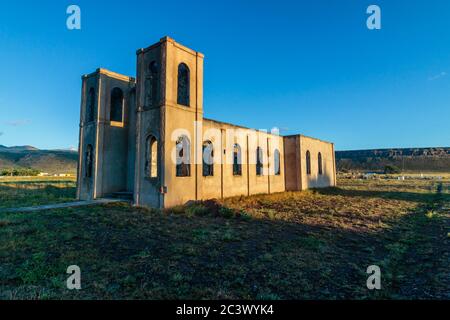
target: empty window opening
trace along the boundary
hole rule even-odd
[[[213,145],[211,141],[205,141],[203,144],[203,156],[202,154],[203,160],[203,176],[213,176],[214,174],[214,150]]]
[[[242,174],[242,165],[241,146],[240,148],[239,144],[235,144],[233,150],[233,175],[236,176],[241,176]]]
[[[178,66],[178,82],[177,99],[177,103],[181,105],[188,106],[190,105],[190,73],[189,69],[186,64],[182,63]]]
[[[311,175],[311,158],[309,150],[306,153],[306,170],[308,175]]]
[[[190,176],[190,143],[189,139],[185,136],[182,136],[177,140],[176,145],[176,176],[179,177],[186,177]]]
[[[85,174],[87,178],[91,178],[92,177],[93,167],[93,148],[91,144],[88,144],[86,149],[85,158],[86,169]]]
[[[280,153],[278,149],[275,149],[274,154],[274,175],[279,175],[281,174],[280,157]]]
[[[95,115],[95,92],[94,88],[91,88],[89,91],[87,107],[86,114],[86,122],[90,122],[94,121]]]
[[[323,173],[322,160],[322,156],[320,152],[318,154],[318,171],[319,175],[322,175]]]
[[[157,139],[153,136],[149,136],[146,141],[146,156],[145,169],[146,169],[145,173],[147,177],[152,178],[156,178],[158,175],[158,144]]]
[[[159,78],[158,65],[156,61],[152,61],[149,66],[148,73],[146,79],[146,101],[147,101],[146,105],[149,106],[157,106],[158,104],[158,90]]]
[[[263,175],[263,152],[261,148],[259,147],[258,146],[256,153],[256,175],[260,176]]]
[[[119,122],[123,122],[123,91],[119,88],[114,88],[111,93],[110,117],[110,121]]]

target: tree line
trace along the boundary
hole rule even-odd
[[[0,172],[0,176],[35,176],[39,175],[40,171],[32,168],[13,168],[9,169],[1,169]]]

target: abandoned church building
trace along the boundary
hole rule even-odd
[[[202,200],[235,196],[300,190],[332,186],[336,186],[336,170],[333,144],[301,135],[281,136],[276,133],[250,129],[204,118],[203,99],[203,55],[180,44],[167,36],[154,45],[137,51],[137,77],[133,78],[102,69],[82,77],[82,94],[79,142],[79,156],[77,197],[82,200],[110,197],[129,197],[135,205],[162,208],[183,204],[191,200]]]

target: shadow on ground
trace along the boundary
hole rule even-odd
[[[322,201],[319,206],[305,209],[306,214],[287,216],[283,210],[275,212],[265,207],[260,208],[266,216],[262,218],[242,210],[217,204],[214,211],[203,203],[196,203],[167,212],[139,209],[117,204],[94,208],[55,210],[28,217],[13,215],[0,216],[0,298],[105,299],[346,299],[406,298],[437,299],[450,298],[449,273],[449,242],[446,231],[449,226],[449,216],[440,212],[446,196],[436,193],[420,195],[397,192],[346,190],[335,188],[310,194],[306,202],[328,200],[328,207]],[[65,290],[66,268],[74,264],[81,267],[83,290],[76,292]],[[373,264],[381,266],[383,290],[370,292],[366,286],[366,268]],[[377,220],[371,214],[371,209],[383,212],[388,205],[395,207],[399,201],[410,201],[406,214],[386,214]],[[301,205],[304,194],[293,194],[291,200],[284,199],[271,203],[275,207],[285,206],[288,210]],[[361,205],[361,197],[369,199],[380,198],[388,202],[368,202],[364,213],[350,206],[354,201]],[[334,209],[338,203],[347,203],[345,214]]]

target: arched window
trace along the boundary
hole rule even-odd
[[[321,175],[323,174],[322,161],[322,156],[320,152],[318,154],[318,174]]]
[[[119,122],[123,122],[123,92],[119,87],[118,89],[117,87],[112,90],[111,94],[110,111],[110,121]]]
[[[158,143],[155,137],[153,136],[149,136],[146,140],[146,152],[145,171],[145,175],[150,178],[156,178],[158,174],[158,167],[157,169],[158,163]]]
[[[190,73],[189,69],[187,65],[183,63],[181,63],[178,67],[178,80],[177,99],[177,103],[181,105],[188,106],[190,105]]]
[[[213,166],[214,160],[214,150],[213,145],[211,141],[205,141],[203,144],[203,176],[213,176],[214,174],[214,164]]]
[[[88,144],[86,149],[85,156],[85,167],[86,165],[85,175],[87,178],[91,178],[92,177],[93,165],[93,148],[91,144]]]
[[[146,77],[146,106],[150,107],[151,106],[156,106],[158,103],[158,88],[159,80],[158,69],[158,65],[156,61],[152,61],[149,66],[148,73]]]
[[[190,176],[190,143],[189,139],[185,136],[182,136],[177,140],[176,145],[176,176],[179,177],[186,177]]]
[[[259,147],[257,147],[256,154],[256,175],[260,176],[263,175],[263,152],[261,148]]]
[[[309,150],[306,153],[306,170],[308,175],[311,175],[311,158]]]
[[[275,149],[274,154],[274,173],[275,175],[279,175],[281,174],[280,157],[280,153],[278,149]]]
[[[94,88],[90,88],[89,92],[88,99],[86,114],[86,122],[90,122],[94,121],[95,115],[95,92]]]
[[[235,144],[233,148],[233,175],[236,176],[241,176],[242,174],[242,162],[241,149],[239,145],[240,144]]]

